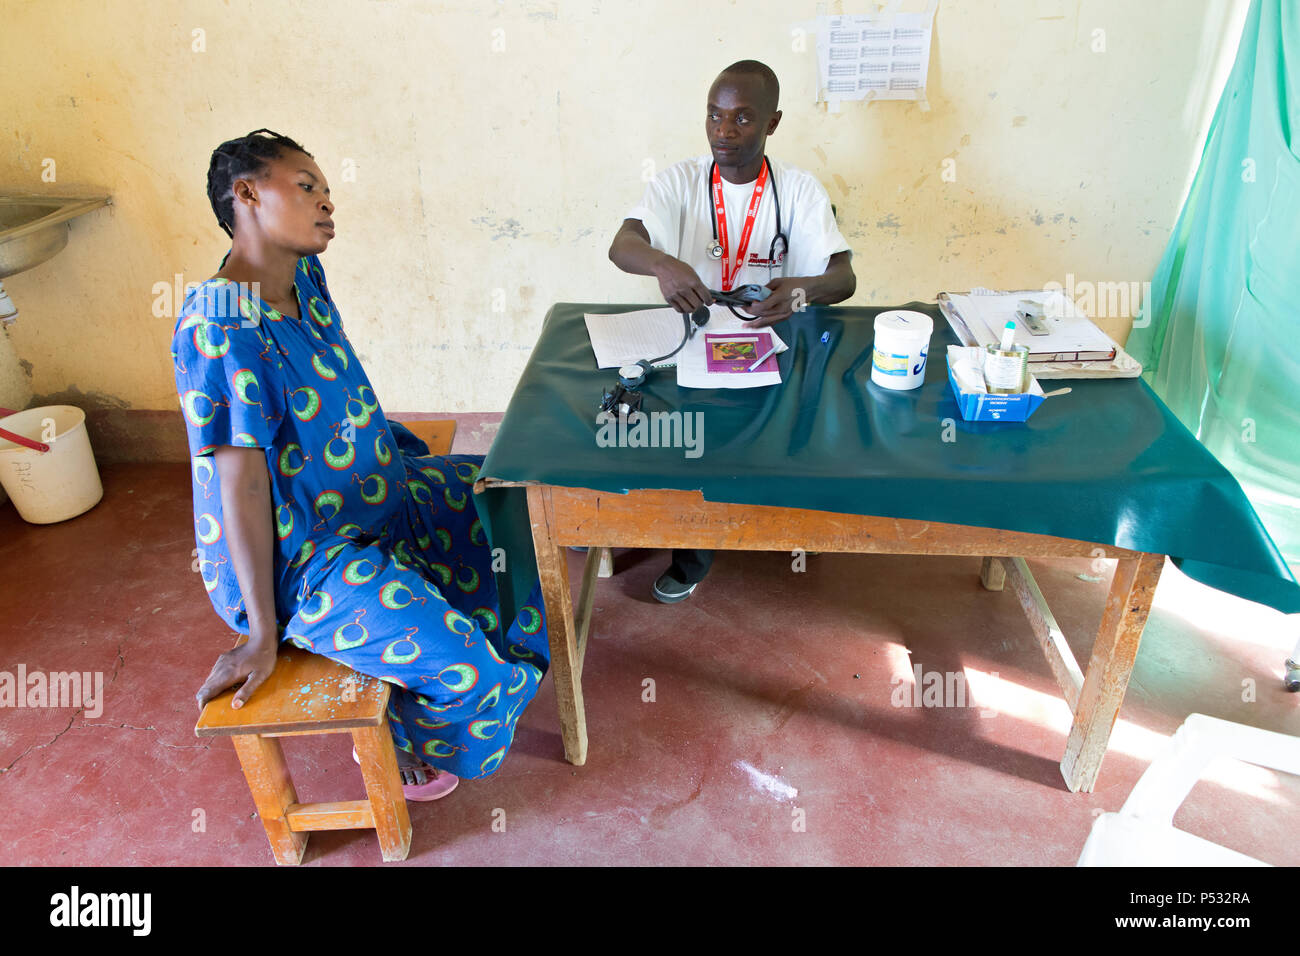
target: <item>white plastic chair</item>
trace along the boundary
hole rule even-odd
[[[1095,821],[1077,866],[1268,866],[1264,862],[1173,827],[1172,818],[1206,768],[1215,758],[1228,757],[1300,776],[1300,738],[1192,713],[1171,739],[1167,750],[1148,766],[1119,813],[1105,813]]]

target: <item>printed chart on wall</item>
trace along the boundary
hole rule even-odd
[[[816,20],[819,84],[821,95],[831,112],[839,112],[841,101],[874,100],[916,100],[923,111],[929,109],[925,96],[934,18],[939,0],[929,0],[923,11],[900,11],[901,0],[894,0],[880,13],[830,16],[820,14]]]

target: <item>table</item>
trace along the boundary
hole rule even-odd
[[[781,356],[782,386],[741,391],[677,389],[670,371],[647,383],[645,409],[705,413],[723,447],[693,460],[674,448],[597,448],[595,401],[613,373],[595,370],[581,313],[638,308],[565,304],[553,307],[480,475],[477,504],[493,545],[513,556],[500,590],[506,616],[541,576],[566,759],[581,765],[588,751],[581,679],[601,547],[700,548],[981,556],[985,588],[1013,587],[1074,717],[1060,769],[1071,791],[1092,790],[1131,672],[1164,558],[1168,554],[1192,577],[1293,613],[1300,609],[1300,590],[1235,481],[1139,380],[1074,382],[1072,396],[1049,400],[1027,423],[962,422],[946,381],[945,345],[956,341],[932,304],[908,303],[937,320],[925,384],[911,393],[892,393],[868,383],[873,316],[882,309],[812,308],[776,328],[791,348]],[[1087,669],[1079,667],[1023,558],[1034,556],[1115,558],[1117,565]],[[563,550],[572,544],[591,546],[575,605]]]

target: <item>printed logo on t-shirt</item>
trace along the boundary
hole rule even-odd
[[[774,260],[762,256],[761,258],[757,252],[751,252],[746,262],[746,267],[752,267],[765,268],[770,267],[775,269],[781,266],[785,259],[785,252],[781,251]]]

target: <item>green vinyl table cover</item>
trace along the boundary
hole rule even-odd
[[[583,318],[585,312],[616,312],[655,307],[560,303],[552,307],[481,471],[484,478],[625,493],[633,489],[699,490],[708,501],[790,507],[956,524],[1056,536],[1170,556],[1186,574],[1210,586],[1291,613],[1300,611],[1300,588],[1236,481],[1140,379],[1073,380],[1069,395],[1050,398],[1025,423],[962,421],[947,375],[946,346],[958,342],[935,305],[914,302],[898,307],[925,313],[935,320],[923,386],[909,391],[890,391],[870,382],[874,317],[887,308],[812,307],[773,327],[790,348],[779,356],[781,385],[747,389],[679,389],[673,368],[655,371],[644,386],[642,411],[703,412],[700,454],[677,448],[599,447],[597,413],[602,390],[614,386],[616,370],[597,370]],[[491,543],[506,556],[500,594],[508,618],[537,578],[524,488],[486,487],[475,499]]]

